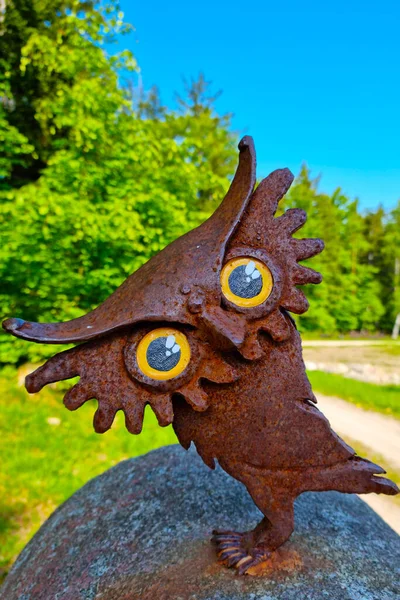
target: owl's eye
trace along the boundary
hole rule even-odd
[[[256,259],[248,257],[233,258],[225,264],[221,273],[221,286],[223,294],[227,300],[240,307],[250,308],[262,304],[268,297],[272,291],[273,283],[273,278],[270,270],[265,264]]]
[[[189,363],[191,354],[189,342],[183,333],[173,328],[159,328],[150,332],[142,338],[137,347],[137,363],[140,370],[144,375],[155,380],[163,381],[171,379],[181,374],[185,369]]]

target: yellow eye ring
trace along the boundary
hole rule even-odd
[[[240,307],[249,308],[257,306],[263,303],[270,296],[273,286],[273,278],[270,270],[265,264],[255,258],[247,257],[240,257],[231,260],[225,264],[221,272],[221,286],[222,292],[227,300]],[[232,286],[236,292],[241,289],[243,295],[239,295],[232,290]],[[231,277],[235,270],[235,287]],[[255,294],[246,298],[246,294]],[[237,271],[238,267],[245,267]]]
[[[139,343],[136,352],[137,364],[141,372],[146,376],[154,380],[163,381],[171,379],[181,374],[186,368],[190,362],[191,352],[189,343],[185,335],[177,329],[166,327],[162,327],[154,330],[145,335]]]

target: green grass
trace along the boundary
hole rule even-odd
[[[385,345],[379,348],[380,350],[392,355],[399,356],[400,356],[400,343],[396,342],[392,342],[392,344],[390,345]],[[400,364],[399,367],[400,369]]]
[[[391,345],[400,344],[400,337],[397,341],[392,339],[391,335],[378,333],[374,334],[363,334],[345,333],[341,334],[337,333],[330,334],[326,334],[319,332],[315,332],[301,331],[301,336],[303,340],[312,341],[328,341],[332,340],[337,341],[373,341],[373,342],[377,341]]]
[[[340,375],[332,374],[319,371],[309,371],[308,375],[314,391],[327,395],[339,397],[366,409],[374,410],[400,418],[400,386],[392,385],[378,385],[359,381],[352,379],[346,378]]]
[[[172,427],[160,428],[151,410],[147,409],[143,433],[139,436],[130,435],[125,429],[123,415],[119,412],[111,431],[101,435],[94,433],[91,420],[95,409],[95,402],[88,403],[73,414],[63,407],[61,390],[45,388],[40,394],[29,396],[22,386],[18,386],[14,377],[0,379],[0,453],[1,457],[0,480],[0,583],[18,554],[42,523],[60,503],[64,501],[87,481],[124,459],[145,453],[152,449],[177,442]]]

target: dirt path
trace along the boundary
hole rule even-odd
[[[388,344],[395,345],[395,346],[400,345],[400,341],[376,340],[303,340],[301,344],[305,347],[309,346],[330,347],[344,347],[348,346],[352,347],[363,346],[387,346]]]
[[[371,411],[367,411],[338,398],[325,396],[317,392],[318,406],[329,420],[334,430],[343,435],[361,442],[375,452],[383,456],[392,465],[400,470],[400,421],[390,417]]]
[[[358,496],[377,513],[393,530],[400,534],[400,510],[399,506],[387,497],[382,495],[372,494],[366,494]]]
[[[337,374],[349,378],[382,385],[400,385],[400,343],[390,343],[375,340],[371,341],[359,340],[352,341],[344,340],[316,340],[303,342],[304,350],[303,354],[307,369],[316,370]]]
[[[345,438],[359,442],[371,449],[371,453],[376,453],[384,457],[387,462],[395,468],[400,470],[400,421],[372,411],[367,411],[338,398],[325,396],[317,393],[319,407],[329,420],[334,430]],[[400,506],[388,497],[375,494],[366,494],[359,497],[366,503],[400,535]]]

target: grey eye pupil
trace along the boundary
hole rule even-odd
[[[257,271],[252,270],[252,273],[248,273],[249,269],[246,265],[242,265],[235,268],[230,275],[228,281],[231,292],[237,296],[244,298],[253,298],[259,294],[262,291],[263,283],[262,275]]]
[[[181,352],[179,345],[174,342],[172,346],[168,337],[160,337],[150,343],[147,349],[146,356],[149,366],[154,369],[160,371],[169,371],[175,367],[180,362]]]

